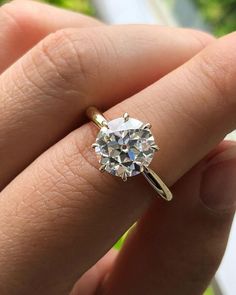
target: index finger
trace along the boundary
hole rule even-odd
[[[65,10],[41,3],[33,1],[21,1],[15,0],[0,7],[0,41],[1,45],[0,50],[0,73],[2,72],[18,59],[21,56],[47,35],[63,28],[76,27],[80,28],[103,25],[102,23],[94,18],[70,11]]]

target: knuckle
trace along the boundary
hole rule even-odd
[[[95,134],[95,128],[86,125],[77,130],[73,131],[67,138],[67,144],[61,145],[60,149],[55,154],[54,160],[52,160],[54,169],[57,165],[57,171],[61,172],[61,167],[64,167],[63,172],[64,180],[68,185],[71,184],[77,192],[80,191],[81,195],[85,195],[84,200],[89,193],[90,198],[96,197],[96,200],[98,195],[108,195],[115,189],[116,191],[119,184],[119,182],[113,179],[107,178],[107,175],[102,175],[98,169],[99,165],[96,155],[93,151],[91,147]]]
[[[89,128],[85,128],[88,126],[81,127],[79,134],[76,130],[69,135],[68,140],[70,143],[70,149],[68,150],[66,145],[62,155],[64,164],[71,173],[77,177],[81,178],[82,182],[90,183],[88,175],[86,175],[85,171],[89,171],[89,174],[94,172],[97,173],[97,162],[95,154],[91,152],[90,148],[92,141],[92,132]]]
[[[91,155],[91,150],[87,147],[90,145],[91,137],[86,127],[86,134],[79,134],[75,131],[68,135],[65,144],[62,143],[59,148],[55,147],[50,155],[47,159],[45,167],[40,166],[37,172],[38,178],[42,179],[45,175],[45,184],[42,188],[41,194],[47,195],[51,185],[53,184],[55,194],[57,195],[57,205],[64,204],[65,207],[68,202],[68,197],[70,201],[75,199],[78,204],[82,203],[87,201],[87,197],[91,198],[101,194],[100,191],[101,182],[99,177],[91,177],[91,175],[96,175],[99,173],[96,162],[95,155]],[[55,204],[55,198],[51,204],[48,205],[52,206]]]
[[[78,88],[78,82],[81,87],[84,82],[91,78],[95,73],[96,69],[96,65],[98,58],[98,51],[92,40],[94,36],[90,36],[90,35],[86,29],[84,30],[62,29],[54,33],[53,33],[43,40],[41,44],[41,51],[48,61],[53,68],[56,73],[57,82],[59,86],[62,81],[64,87],[70,86]]]

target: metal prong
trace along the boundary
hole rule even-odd
[[[129,119],[129,114],[127,112],[123,114],[124,121],[127,122]]]
[[[152,149],[156,151],[160,150],[160,147],[159,149],[158,145],[155,144],[151,146]]]
[[[106,167],[106,165],[104,164],[102,164],[99,169],[101,171],[99,172],[104,172]]]
[[[151,127],[152,127],[150,123],[145,123],[147,124],[144,124],[140,127],[143,129],[151,129]]]
[[[90,146],[93,148],[99,147],[98,146],[98,144],[97,143],[94,143]]]
[[[128,173],[124,172],[121,177],[124,182],[127,181],[127,174]]]
[[[140,172],[144,172],[145,168],[145,166],[141,166],[140,168]]]
[[[103,127],[108,128],[109,128],[108,123],[107,121],[103,121],[102,124]]]

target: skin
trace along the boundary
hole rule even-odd
[[[151,26],[106,26],[92,19],[37,3],[16,1],[2,7],[0,11],[0,23],[4,23],[0,36],[1,43],[0,108],[0,156],[1,160],[0,181],[1,190],[0,207],[0,294],[77,294],[81,295],[152,294],[201,294],[210,282],[223,256],[235,209],[234,180],[236,173],[236,154],[235,144],[231,142],[220,143],[226,134],[235,128],[235,98],[236,56],[235,33],[217,40],[206,34],[197,31]],[[130,116],[152,124],[152,131],[161,149],[152,162],[152,167],[173,190],[175,198],[169,205],[155,198],[155,194],[140,176],[123,183],[120,179],[99,172],[97,160],[90,146],[94,141],[97,131],[96,127],[85,118],[85,111],[89,105],[95,105],[105,111],[105,116],[109,119],[119,117],[126,111]],[[140,220],[119,255],[110,249],[118,238],[138,219]],[[225,193],[218,194],[223,186]],[[43,22],[39,15],[45,15]]]

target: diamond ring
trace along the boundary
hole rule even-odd
[[[159,150],[159,148],[155,142],[154,138],[150,129],[151,127],[150,123],[145,124],[139,120],[129,117],[128,113],[126,113],[121,117],[108,122],[102,114],[94,107],[89,107],[87,110],[87,115],[100,129],[97,136],[96,141],[92,146],[98,156],[101,165],[99,170],[103,172],[105,171],[115,176],[121,177],[125,182],[128,178],[142,173],[151,186],[154,188],[158,195],[168,201],[172,200],[172,193],[160,178],[149,166],[154,156],[155,152]]]

